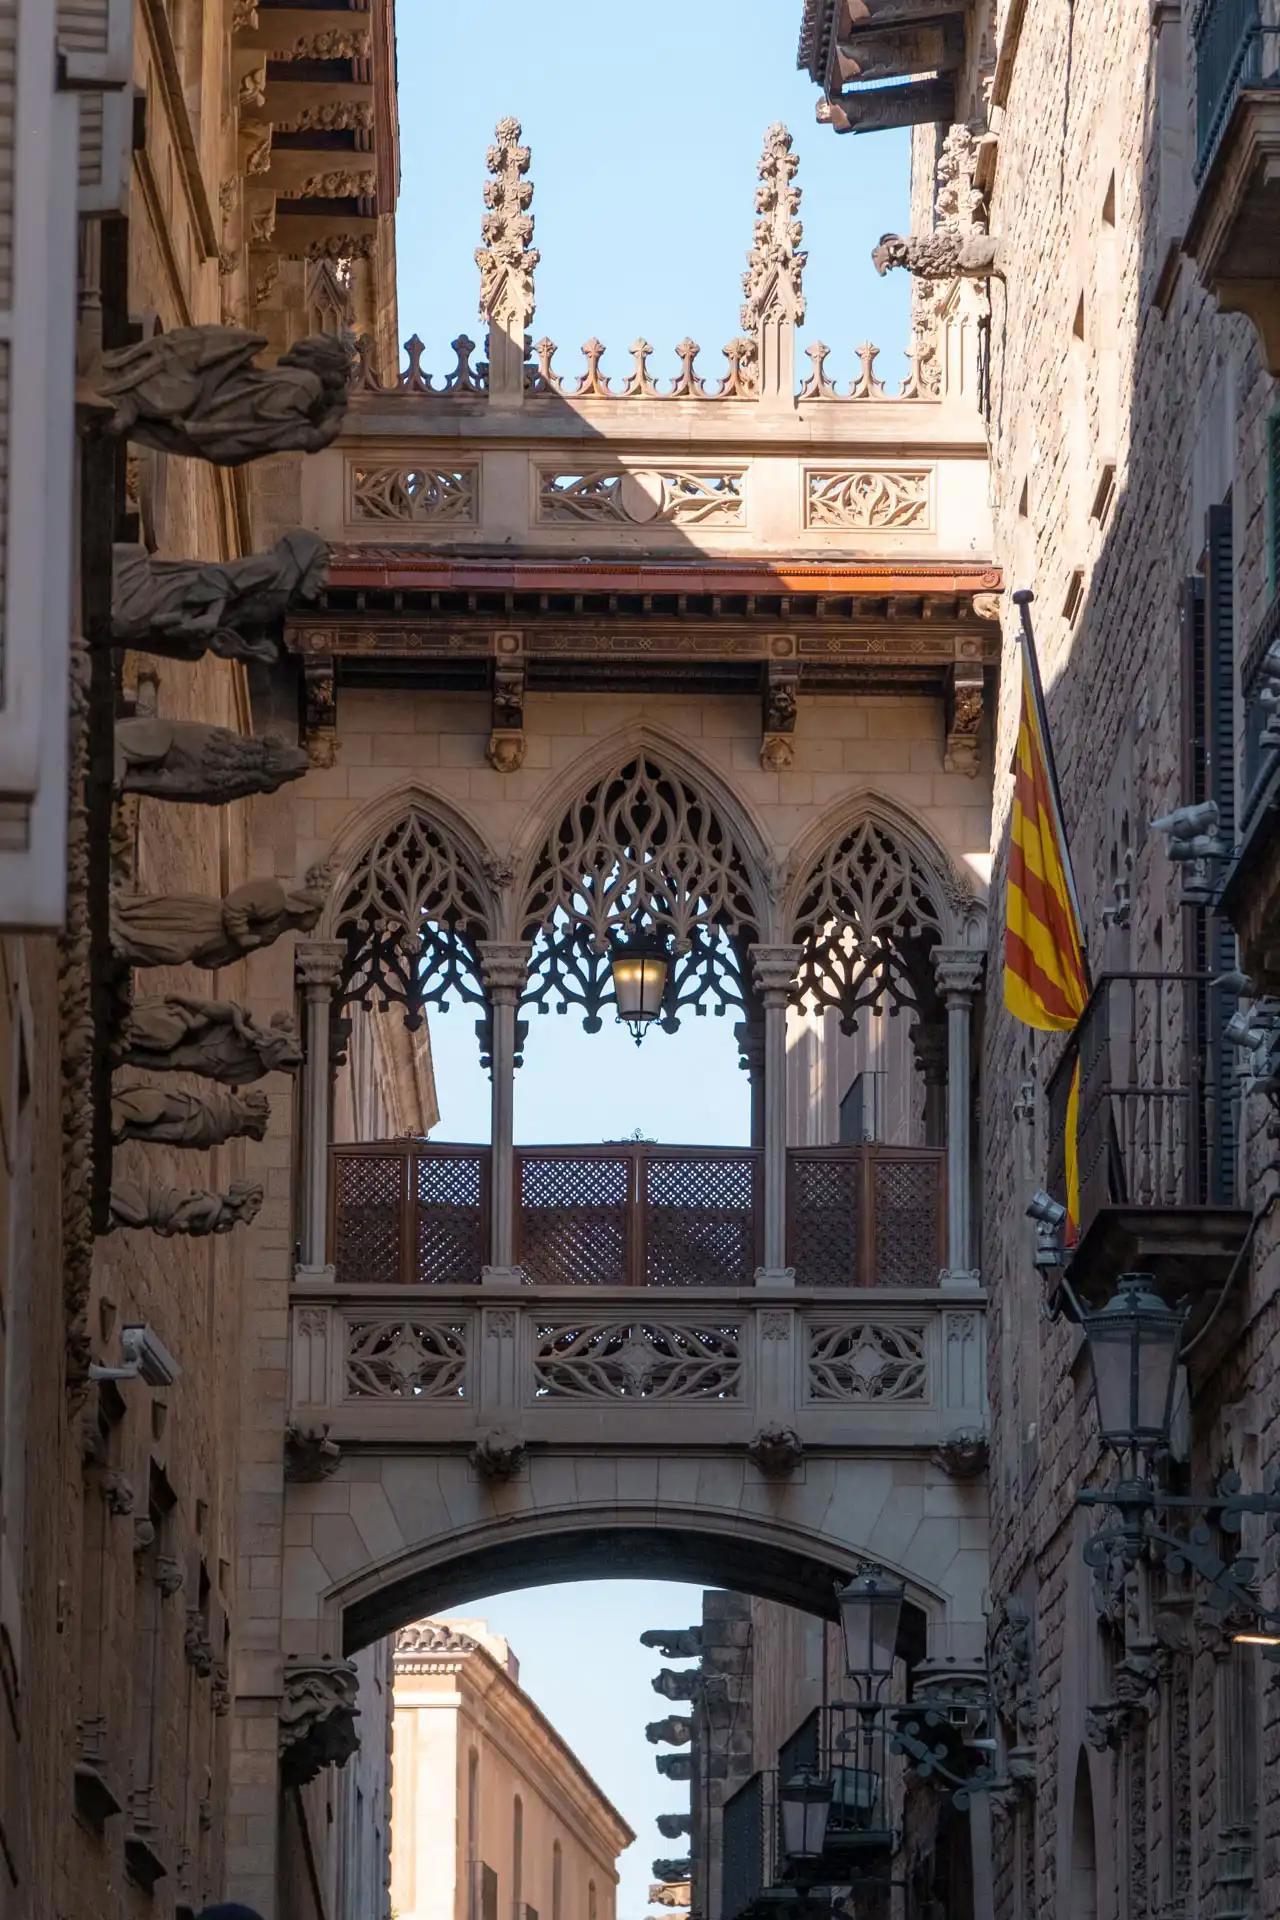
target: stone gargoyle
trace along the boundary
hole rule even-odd
[[[319,919],[326,897],[324,873],[313,869],[302,888],[286,888],[277,880],[265,877],[246,882],[221,899],[197,894],[120,894],[114,898],[111,911],[112,946],[119,961],[135,967],[174,966],[188,963],[212,969],[230,966],[250,951],[267,946],[288,931],[309,932]]]
[[[645,1729],[646,1741],[655,1745],[663,1743],[675,1746],[688,1745],[692,1738],[692,1717],[672,1714],[663,1719],[648,1724]]]
[[[690,1834],[692,1830],[692,1815],[686,1811],[673,1814],[662,1814],[657,1816],[656,1823],[658,1830],[664,1838],[673,1839]]]
[[[700,1656],[702,1649],[702,1631],[699,1626],[680,1629],[647,1629],[639,1635],[640,1645],[658,1651],[665,1659]]]
[[[198,660],[208,650],[221,657],[274,662],[278,656],[278,632],[288,607],[314,605],[320,595],[328,562],[328,546],[316,535],[299,529],[283,536],[270,551],[227,562],[154,559],[144,546],[120,544],[113,548],[112,603],[112,639],[115,644],[186,661]]]
[[[265,1138],[271,1108],[266,1094],[255,1088],[242,1093],[212,1089],[201,1095],[174,1089],[139,1085],[115,1089],[112,1099],[112,1139],[117,1142],[132,1140],[197,1149],[209,1148],[236,1137]]]
[[[279,1752],[282,1773],[289,1786],[305,1785],[329,1765],[343,1765],[361,1745],[355,1725],[358,1715],[358,1671],[350,1660],[321,1655],[313,1658],[287,1657],[284,1670],[284,1690],[279,1709]]]
[[[106,430],[159,450],[231,467],[283,451],[317,452],[331,443],[341,428],[346,408],[351,351],[344,341],[325,334],[299,340],[270,368],[255,367],[253,358],[268,346],[266,337],[240,328],[207,325],[178,328],[104,355],[96,391],[115,406]]]
[[[309,770],[308,754],[274,734],[248,735],[221,726],[156,716],[118,721],[115,730],[115,783],[119,792],[176,801],[218,805],[257,794],[270,793]]]
[[[110,1196],[110,1227],[151,1231],[165,1238],[180,1235],[199,1237],[224,1233],[253,1220],[262,1205],[263,1189],[257,1182],[236,1180],[225,1193],[168,1186],[152,1186],[128,1180],[114,1182]]]
[[[176,994],[137,1001],[125,1023],[120,1046],[121,1064],[157,1071],[178,1070],[198,1073],[232,1087],[245,1085],[272,1071],[294,1071],[302,1064],[302,1052],[294,1025],[287,1015],[278,1012],[265,1027],[237,1003]]]
[[[693,1762],[691,1754],[678,1752],[656,1755],[655,1766],[659,1774],[672,1781],[685,1782],[692,1779]]]
[[[903,268],[919,278],[938,280],[1003,278],[1001,245],[997,237],[976,229],[959,231],[942,227],[933,233],[905,236],[885,234],[872,252],[872,262],[881,277],[891,268]]]

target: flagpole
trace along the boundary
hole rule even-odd
[[[1059,780],[1051,735],[1049,729],[1030,610],[1035,595],[1029,588],[1013,591],[1012,598],[1019,609],[1023,642],[1046,768],[1058,842],[1062,853],[1063,870],[1078,931],[1086,990],[1092,992],[1092,980],[1085,941],[1084,923],[1077,892],[1069,841],[1066,833]]]

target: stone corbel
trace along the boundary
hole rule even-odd
[[[284,1669],[284,1691],[279,1710],[279,1751],[282,1777],[288,1786],[308,1785],[328,1765],[344,1765],[361,1744],[356,1730],[358,1686],[357,1668],[350,1660],[321,1655],[311,1659],[287,1658]]]
[[[794,738],[797,715],[800,665],[792,661],[770,661],[767,666],[763,705],[763,720],[760,762],[765,771],[788,770],[794,763]]]
[[[980,770],[980,741],[984,696],[984,674],[981,665],[970,662],[957,662],[950,670],[947,700],[947,729],[943,763],[945,771],[976,777]]]
[[[287,1481],[298,1484],[317,1483],[331,1476],[341,1464],[341,1447],[329,1438],[329,1426],[309,1427],[291,1424],[286,1427],[284,1441],[284,1476]]]
[[[523,765],[525,757],[524,708],[526,677],[522,635],[518,633],[501,633],[496,636],[496,651],[493,670],[491,716],[491,730],[486,752],[488,763],[501,773],[515,772]]]
[[[303,697],[302,742],[309,765],[319,768],[329,768],[335,764],[338,748],[335,664],[333,656],[306,656],[303,665]]]
[[[803,1442],[793,1428],[776,1424],[761,1428],[755,1435],[747,1448],[747,1455],[763,1475],[770,1478],[782,1478],[793,1474],[801,1463],[804,1452]]]
[[[526,1454],[525,1443],[510,1433],[497,1428],[482,1434],[470,1450],[469,1458],[474,1469],[482,1479],[492,1482],[502,1482],[516,1477],[523,1466]]]
[[[987,1470],[989,1456],[989,1442],[986,1432],[976,1428],[962,1429],[953,1432],[932,1452],[931,1459],[951,1478],[962,1481],[977,1479]]]

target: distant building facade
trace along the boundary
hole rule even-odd
[[[426,1621],[399,1631],[394,1654],[392,1905],[399,1920],[616,1920],[617,1856],[636,1836],[520,1684],[518,1662],[505,1640],[489,1632],[483,1621]]]

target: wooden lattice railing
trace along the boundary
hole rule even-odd
[[[734,1287],[750,1285],[761,1257],[762,1157],[755,1149],[715,1149],[625,1142],[599,1145],[519,1148],[514,1155],[515,1262],[532,1284],[548,1286]],[[477,1282],[489,1251],[489,1148],[409,1142],[337,1147],[332,1152],[330,1254],[340,1283],[454,1285]],[[924,1286],[936,1284],[944,1256],[944,1151],[877,1146],[797,1149],[788,1155],[788,1252],[799,1285],[813,1287]]]

